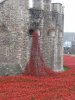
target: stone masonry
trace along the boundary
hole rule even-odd
[[[32,16],[37,15],[35,13],[35,9],[37,14],[39,12],[41,14],[38,14],[40,16],[36,17],[32,17],[32,19],[29,19],[32,21],[33,19],[33,23],[35,18],[38,22],[35,23],[39,23],[37,25],[37,29],[39,29],[41,34],[40,39],[41,43],[41,47],[45,61],[48,66],[53,70],[59,72],[59,71],[63,71],[63,34],[64,22],[63,24],[64,20],[64,12],[62,4],[58,3],[51,3],[51,0],[40,0],[40,3],[39,0],[33,0],[33,9],[34,15],[32,13]],[[31,22],[31,26],[34,26],[36,25],[33,25]],[[35,6],[36,5],[38,6]],[[39,21],[40,20],[42,21]]]
[[[1,3],[0,4],[0,75],[16,75],[21,73],[24,69],[28,61],[30,56],[31,44],[32,38],[30,34],[29,35],[29,30],[32,29],[34,30],[35,29],[40,31],[40,39],[39,37],[40,43],[42,45],[40,45],[43,55],[46,64],[53,70],[58,72],[59,71],[63,71],[63,30],[64,22],[63,24],[64,19],[64,15],[63,8],[62,4],[58,3],[51,3],[51,0],[33,0],[33,8],[29,8],[29,1],[27,0],[5,0],[5,2]]]

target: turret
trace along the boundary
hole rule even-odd
[[[63,26],[64,28],[63,21],[64,21],[63,16],[64,18],[64,12],[63,7],[61,3],[52,3],[52,20],[54,24],[55,28],[55,35],[56,33],[55,41],[54,45],[55,45],[54,53],[54,57],[55,61],[54,64],[55,64],[53,70],[59,72],[59,71],[63,71]]]
[[[39,9],[43,9],[43,0],[33,0],[33,8]]]
[[[50,11],[51,7],[51,0],[43,0],[44,4],[44,10],[46,11]]]

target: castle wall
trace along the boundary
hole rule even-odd
[[[64,17],[62,5],[60,4],[53,4],[52,5],[51,0],[33,0],[33,9],[29,9],[29,1],[25,0],[7,0],[1,4],[0,5],[0,75],[15,75],[21,73],[24,68],[29,60],[30,54],[32,37],[28,34],[28,32],[30,28],[37,29],[39,30],[41,35],[40,36],[39,40],[41,45],[40,45],[43,55],[45,62],[52,70],[57,71],[62,71],[63,69],[63,23]]]
[[[28,52],[29,42],[29,38],[27,34],[29,23],[28,5],[29,5],[27,0],[6,0],[4,3],[0,4],[0,39],[1,37],[0,41],[0,45],[1,43],[0,48],[0,70],[2,70],[4,75],[13,74],[20,73],[21,70],[20,69],[21,66],[25,66],[26,62],[27,63],[28,58],[28,54],[29,50]],[[14,67],[17,66],[19,67]]]

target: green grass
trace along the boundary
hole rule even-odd
[[[65,66],[64,65],[64,70],[69,70],[69,68]]]

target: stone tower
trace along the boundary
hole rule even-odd
[[[63,8],[62,4],[58,3],[53,3],[52,6],[52,26],[53,24],[52,28],[53,26],[52,34],[56,35],[54,37],[54,54],[53,52],[54,56],[54,64],[53,62],[54,66],[53,70],[56,71],[63,71],[63,30],[64,22],[63,24],[64,20],[64,17]]]
[[[33,8],[35,8],[36,10],[36,8],[40,10],[43,9],[43,0],[33,0]]]
[[[20,68],[25,62],[26,61],[27,63],[28,55],[28,45],[29,45],[27,34],[29,26],[29,13],[28,11],[29,7],[28,9],[29,2],[26,0],[21,0],[23,1],[19,0],[18,1],[16,0],[5,0],[4,2],[0,3],[0,75],[14,75],[20,72],[21,71]],[[17,66],[19,67],[16,67]]]
[[[63,71],[63,28],[64,24],[63,26],[64,18],[63,8],[62,4],[58,3],[51,3],[51,0],[40,0],[40,2],[37,0],[32,0],[34,1],[33,4],[33,8],[40,11],[40,14],[38,14],[42,17],[40,17],[41,21],[39,25],[37,26],[41,27],[39,29],[41,33],[40,39],[41,47],[45,61],[47,65],[51,67],[51,69],[58,72],[59,71]],[[38,19],[37,17],[36,20]]]
[[[40,40],[41,48],[45,62],[52,70],[57,71],[63,71],[63,23],[64,17],[63,8],[61,4],[59,3],[51,3],[51,0],[33,0],[33,8],[29,9],[29,0],[5,0],[4,2],[0,3],[0,75],[14,75],[18,74],[23,70],[29,59],[30,55],[31,44],[32,38],[29,34],[29,30],[32,29],[38,29],[40,32]]]

